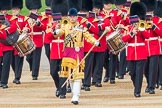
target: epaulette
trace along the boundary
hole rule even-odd
[[[8,26],[4,25],[1,25],[0,30],[2,30],[6,28]]]
[[[159,23],[161,23],[162,22],[162,18],[159,18],[158,24]]]
[[[82,17],[82,21],[81,19],[80,24],[82,24],[87,21],[87,19]]]
[[[121,15],[123,13],[122,10],[118,10],[117,16]]]
[[[26,16],[24,17],[24,21],[26,21],[30,18],[27,16]]]
[[[17,16],[12,16],[10,19],[10,21],[12,21],[18,18]]]
[[[47,18],[48,18],[45,13],[46,12],[41,12],[41,17],[42,15],[41,21],[42,21]]]

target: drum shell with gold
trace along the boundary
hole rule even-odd
[[[30,36],[29,37],[27,33],[24,33],[20,35],[18,41],[14,44],[16,45],[14,45],[16,49],[21,57],[24,56],[28,55],[29,54],[36,49],[36,47],[33,41]]]
[[[106,40],[107,44],[110,49],[110,53],[111,52],[116,55],[117,54],[124,49],[125,49],[126,43],[125,44],[122,40],[122,34],[120,29],[118,30],[117,30],[113,32],[109,35],[107,36]]]

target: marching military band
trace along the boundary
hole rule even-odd
[[[110,84],[115,84],[115,78],[124,79],[124,75],[128,71],[134,87],[134,97],[141,97],[141,91],[144,74],[146,78],[147,84],[145,92],[151,94],[155,94],[155,88],[160,86],[160,90],[162,90],[162,56],[161,58],[162,50],[162,19],[161,21],[162,13],[160,10],[162,9],[162,0],[141,0],[133,2],[130,0],[44,0],[47,7],[44,12],[38,15],[38,10],[42,7],[41,0],[25,0],[25,4],[30,13],[27,17],[19,14],[23,6],[23,0],[1,0],[0,3],[0,85],[3,89],[8,88],[8,82],[10,70],[10,64],[14,72],[15,78],[12,83],[21,84],[21,75],[23,71],[23,64],[25,55],[30,68],[31,74],[33,80],[38,80],[42,49],[43,45],[45,48],[45,53],[49,61],[50,69],[50,74],[54,82],[56,89],[56,98],[65,99],[66,97],[68,83],[70,83],[71,91],[73,95],[72,96],[71,102],[75,105],[79,104],[80,90],[91,91],[90,86],[102,87],[103,66],[106,69],[103,81],[107,83],[110,79]],[[7,13],[9,9],[12,10],[12,14]]]

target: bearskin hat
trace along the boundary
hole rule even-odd
[[[46,7],[47,6],[51,6],[52,0],[45,0]]]
[[[122,5],[126,3],[128,1],[126,0],[115,0],[115,4],[118,5]]]
[[[64,16],[66,16],[68,12],[68,4],[67,0],[52,0],[52,6],[51,4],[52,13],[60,13]],[[61,7],[61,8],[60,9],[60,7]]]
[[[140,2],[142,2],[146,5],[148,13],[150,11],[154,11],[156,7],[157,3],[157,1],[155,0],[140,0]]]
[[[31,10],[34,9],[40,9],[42,7],[41,0],[25,0],[25,2],[27,9]]]
[[[82,7],[82,0],[68,0],[69,5],[69,9],[72,8],[76,8],[79,12]]]
[[[103,4],[114,4],[115,2],[115,0],[103,0]]]
[[[91,11],[93,7],[93,1],[91,0],[82,0],[82,6],[81,10],[84,11]]]
[[[157,5],[154,11],[154,15],[159,16],[157,17],[162,17],[162,1],[157,1]]]
[[[10,10],[12,6],[12,1],[10,0],[1,0],[0,3],[0,10]]]
[[[102,0],[93,0],[93,9],[94,7],[97,8],[102,9],[103,8],[103,4]]]
[[[22,9],[23,7],[23,0],[12,0],[12,8],[17,8]]]
[[[130,8],[130,16],[137,15],[138,15],[138,16],[141,20],[145,20],[146,14],[147,9],[144,3],[140,2],[136,2],[132,3],[132,4]],[[138,9],[138,10],[137,11],[137,9]],[[140,11],[139,12],[139,10],[140,10]]]

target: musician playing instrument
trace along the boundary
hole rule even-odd
[[[4,18],[1,19],[0,24],[0,40],[2,47],[1,47],[3,55],[3,58],[2,63],[3,63],[1,76],[1,80],[0,87],[5,88],[3,89],[8,88],[8,81],[10,69],[11,55],[12,55],[13,47],[12,45],[16,42],[12,40],[13,39],[15,40],[15,36],[14,33],[16,33],[16,24],[10,20],[11,16],[7,14],[7,11],[11,9],[12,2],[10,1],[12,0],[1,0],[0,5],[0,13]],[[11,38],[11,37],[14,37],[12,39]]]
[[[123,25],[125,29],[128,24],[129,26],[129,13],[128,15],[129,9],[131,7],[128,7],[124,6],[127,2],[127,0],[116,0],[115,4],[118,11],[118,18],[117,18],[120,23],[118,26],[118,28],[122,27]],[[126,64],[127,66],[126,59],[126,45],[125,48],[120,51],[118,55],[119,59],[118,57],[119,61],[119,67],[117,75],[118,79],[123,79],[126,72]],[[123,30],[121,30],[122,33],[126,31],[124,28]],[[130,6],[130,4],[128,5]]]
[[[15,23],[17,27],[18,33],[19,31],[19,35],[20,35],[25,31],[26,33],[27,29],[25,26],[27,25],[27,17],[26,17],[22,15],[20,15],[20,12],[23,7],[23,0],[13,0],[12,3],[12,18]],[[18,84],[22,83],[20,81],[20,80],[22,72],[24,57],[20,57],[20,56],[17,50],[14,48],[14,52],[12,58],[12,67],[14,71],[15,75],[15,80],[14,78],[13,83]]]
[[[83,84],[81,88],[81,89],[86,91],[90,91],[91,82],[91,78],[92,72],[91,67],[93,64],[94,54],[93,49],[88,55],[85,60],[84,75]],[[88,24],[88,22],[91,22],[91,24],[94,18],[89,17],[89,11],[92,11],[93,4],[92,0],[82,0],[82,8],[78,14],[78,20],[81,26],[82,25],[84,27],[90,26]],[[92,44],[86,41],[86,39],[84,39],[84,46],[87,46],[85,47],[84,48],[84,55],[86,55],[92,47]],[[91,29],[93,28],[93,29],[95,28],[92,24]],[[89,32],[93,34],[93,33],[89,31]]]
[[[107,37],[109,37],[109,33],[110,34],[116,31],[119,25],[122,25],[123,21],[124,22],[122,17],[121,16],[121,10],[117,8],[113,9],[112,8],[112,4],[116,3],[120,4],[124,4],[122,3],[126,1],[125,0],[121,1],[123,0],[117,1],[116,2],[113,0],[104,0],[104,7],[102,11],[101,12],[102,15],[106,17],[105,18],[104,23],[100,24],[99,28],[100,27],[102,29],[106,28],[105,27],[110,25],[111,29],[111,30],[112,31],[108,32]],[[117,68],[118,69],[117,65],[118,59],[118,52],[116,55],[110,48],[110,46],[108,46],[109,56],[110,60],[109,61],[109,70],[110,84],[114,84],[115,82],[116,69],[118,72]],[[105,77],[104,80],[107,81],[109,79],[108,76],[107,72]]]
[[[28,19],[28,23],[27,27],[31,28],[30,29],[30,33],[29,33],[34,42],[36,46],[36,49],[30,54],[28,54],[26,59],[28,62],[30,67],[30,71],[32,71],[32,78],[33,80],[37,80],[39,75],[40,62],[42,49],[43,45],[43,31],[45,31],[46,27],[46,23],[48,19],[47,17],[44,17],[38,14],[38,9],[40,9],[42,7],[41,2],[41,0],[26,0],[25,5],[26,3],[26,6],[30,11],[31,12],[29,16],[30,18]]]
[[[134,25],[137,23],[132,23],[132,25],[128,26],[128,30],[129,30],[128,34],[124,35],[122,38],[122,39],[124,42],[128,42],[127,53],[127,62],[128,68],[130,71],[131,80],[132,80],[134,87],[134,95],[135,97],[139,97],[141,96],[141,92],[143,77],[143,71],[146,59],[147,59],[147,56],[145,44],[145,38],[149,38],[150,33],[146,30],[142,31],[139,31],[137,26]],[[137,15],[141,20],[145,20],[146,12],[146,7],[143,3],[139,2],[133,2],[130,9],[130,16]],[[136,11],[137,7],[140,11],[140,13],[137,9]]]
[[[157,88],[160,84],[160,87],[161,85],[160,90],[162,90],[162,38],[160,35],[159,37],[158,41],[159,39],[160,49],[160,53],[159,60],[158,71],[159,73],[157,77],[157,86],[156,86]],[[162,10],[161,12],[162,8],[162,1],[157,1],[157,6],[154,12],[154,14],[156,17],[158,22],[156,24],[158,23],[158,26],[162,27]]]
[[[146,40],[146,44],[147,52],[148,56],[145,69],[145,74],[147,82],[147,86],[145,90],[145,92],[151,94],[155,94],[155,90],[154,92],[157,77],[158,67],[160,51],[160,45],[158,41],[158,37],[160,36],[161,38],[162,34],[162,30],[161,32],[162,28],[159,25],[158,20],[159,22],[159,18],[158,18],[155,16],[153,16],[153,12],[156,7],[154,6],[156,6],[156,2],[158,1],[155,0],[141,0],[141,2],[145,3],[145,4],[147,7],[147,14],[150,14],[146,16],[146,18],[147,22],[145,23],[150,24],[148,25],[150,26],[145,28],[149,31],[150,35],[151,36],[147,39]],[[151,16],[151,17],[148,16],[152,15]]]
[[[46,26],[47,24],[46,29],[47,31],[50,27],[51,29],[52,23],[52,19],[53,21],[52,16],[52,12],[50,7],[52,2],[52,0],[45,0],[46,7],[47,5],[48,7],[44,10],[46,11],[42,13],[45,14],[43,16],[48,18],[48,19],[46,23],[47,23]],[[51,41],[52,40],[48,39],[48,35],[46,35],[46,31],[44,37],[44,42],[45,54],[47,57],[50,63],[50,45]]]
[[[107,45],[106,47],[106,37],[105,35],[101,38],[100,42],[100,46],[98,46],[94,47],[93,51],[94,55],[92,56],[94,56],[93,63],[93,72],[92,72],[93,74],[92,85],[95,85],[95,87],[102,87],[101,80],[102,82],[102,73],[103,69],[104,57],[104,53],[106,49]],[[99,39],[102,33],[103,33],[104,29],[103,30],[103,31],[99,28],[99,24],[102,24],[103,22],[104,17],[100,15],[100,10],[101,10],[103,6],[102,1],[94,0],[93,1],[93,7],[92,12],[89,13],[89,17],[92,17],[88,19],[90,20],[87,25],[89,32],[93,34],[96,39]],[[108,28],[110,29],[109,26]]]
[[[99,45],[99,42],[93,37],[92,36],[87,30],[87,28],[83,28],[82,26],[79,26],[79,22],[77,20],[77,11],[75,8],[71,8],[68,13],[68,15],[70,22],[64,26],[63,27],[62,25],[60,29],[60,24],[56,25],[56,29],[54,32],[55,37],[65,35],[64,44],[65,45],[61,67],[60,77],[65,78],[70,78],[71,82],[71,86],[73,95],[71,101],[74,104],[78,104],[80,92],[81,83],[81,79],[85,78],[84,77],[84,72],[83,74],[84,68],[84,60],[81,64],[80,61],[83,59],[84,55],[84,48],[83,44],[84,38],[88,40],[86,41],[93,43],[91,44]],[[64,83],[65,82],[60,80],[60,96],[62,96],[62,94],[65,98],[66,92],[62,93],[62,90],[66,88],[66,83],[62,88],[62,86]]]
[[[59,73],[61,69],[61,62],[63,57],[64,41],[64,35],[63,35],[59,37],[54,37],[53,32],[55,30],[56,24],[60,21],[63,26],[67,20],[67,23],[68,23],[67,19],[65,18],[67,15],[68,11],[68,7],[67,3],[62,3],[61,1],[58,5],[56,2],[57,1],[53,1],[51,6],[52,16],[53,17],[51,23],[50,21],[51,25],[50,23],[51,26],[48,26],[48,29],[46,29],[46,35],[49,41],[51,41],[50,56],[50,74],[54,82],[56,90],[56,97],[59,97],[60,93],[59,92],[59,82],[61,78],[59,78]],[[60,17],[60,19],[57,18]],[[63,91],[66,92],[66,91],[67,90]],[[57,13],[60,12],[62,13]],[[62,16],[62,21],[61,19]],[[60,8],[61,7],[63,8]]]

